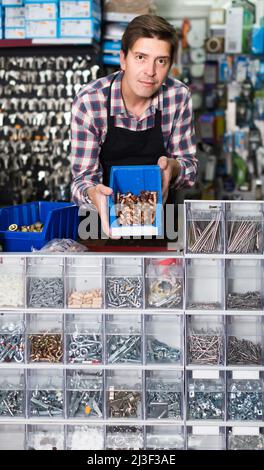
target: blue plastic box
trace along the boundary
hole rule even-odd
[[[39,249],[43,247],[47,242],[54,238],[70,238],[76,240],[78,235],[78,206],[71,203],[63,202],[32,202],[19,205],[15,205],[0,209],[0,241],[4,251],[13,252],[29,252],[32,248]],[[34,224],[37,220],[44,224],[42,232],[12,232],[7,230],[10,224],[17,224],[18,226]]]
[[[162,216],[162,188],[161,171],[159,165],[137,165],[133,166],[114,166],[111,168],[110,179],[110,186],[113,190],[113,195],[109,199],[109,219],[110,227],[114,236],[153,236],[162,235],[163,231]],[[142,190],[153,191],[157,191],[158,195],[157,199],[156,216],[153,225],[135,225],[125,226],[119,225],[116,217],[115,206],[116,196],[118,192],[123,193],[131,192],[135,195],[139,195]]]

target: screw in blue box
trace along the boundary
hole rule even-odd
[[[0,209],[0,242],[3,247],[3,251],[11,252],[29,252],[33,248],[38,250],[43,247],[46,243],[54,238],[70,238],[76,241],[78,234],[78,207],[72,203],[64,202],[47,202],[34,202],[6,207]],[[32,232],[8,231],[9,225],[16,224],[20,227],[24,225],[28,226],[38,221],[43,224],[43,228],[41,232]]]
[[[113,195],[109,197],[109,222],[113,237],[114,236],[161,236],[163,233],[163,220],[162,216],[163,212],[162,199],[162,186],[161,171],[159,165],[133,165],[129,166],[115,166],[111,167],[110,182],[109,186],[113,189]],[[141,191],[153,191],[157,192],[156,214],[155,219],[153,224],[145,225],[120,225],[117,219],[115,205],[117,193],[125,193],[130,192],[134,195],[139,195]]]

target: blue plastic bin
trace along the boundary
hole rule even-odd
[[[159,165],[136,165],[134,166],[114,166],[111,168],[110,179],[110,186],[113,190],[113,196],[109,198],[109,222],[112,230],[112,234],[118,236],[133,236],[162,235],[163,231],[162,218],[162,186],[161,171]],[[117,191],[123,193],[131,192],[136,195],[139,195],[142,190],[153,191],[157,191],[158,194],[157,201],[156,217],[152,225],[142,225],[120,226],[117,220],[114,206],[115,204]]]
[[[10,206],[0,209],[0,242],[3,247],[3,251],[14,252],[29,252],[32,248],[39,249],[43,247],[47,242],[54,238],[70,238],[76,240],[78,235],[78,206],[72,203],[62,202],[32,202],[19,205]],[[17,224],[18,226],[34,224],[37,220],[44,224],[42,232],[11,232],[7,230],[10,224]]]

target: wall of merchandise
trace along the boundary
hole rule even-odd
[[[2,255],[0,267],[0,425],[1,445],[35,449],[210,449],[264,449],[263,419],[264,409],[263,391],[264,387],[263,274],[264,265],[263,228],[263,203],[204,201],[188,201],[185,207],[186,239],[184,256],[117,255],[60,255],[54,254]],[[248,237],[240,236],[241,229]]]
[[[74,2],[66,0],[1,0],[0,7],[0,39],[12,40],[31,39],[39,39],[50,40],[59,38],[76,40],[76,38],[87,40],[87,39],[100,41],[101,29],[101,7],[100,0],[94,0]]]
[[[99,49],[89,46],[76,48],[72,47],[46,48],[41,46],[26,48],[22,54],[20,49],[16,56],[13,49],[4,51],[7,54],[0,57],[0,74],[1,78],[0,93],[0,118],[1,122],[0,141],[0,206],[22,203],[37,200],[47,200],[66,201],[70,200],[70,185],[71,181],[70,160],[70,127],[71,105],[74,97],[80,88],[89,81],[96,78],[99,70],[97,55]]]
[[[156,9],[154,3],[148,0],[140,3],[121,2],[114,0],[103,2],[103,16],[98,2],[90,1],[31,2],[11,4],[9,0],[3,0],[0,13],[3,42],[11,38],[17,38],[15,48],[2,49],[0,74],[5,84],[0,89],[0,122],[4,127],[0,159],[1,174],[0,187],[7,187],[11,189],[1,193],[0,205],[29,201],[37,197],[41,199],[68,200],[70,196],[69,143],[69,133],[66,128],[69,124],[69,115],[72,99],[80,87],[98,75],[91,73],[90,66],[99,65],[102,57],[105,69],[100,75],[119,69],[119,55],[122,34],[129,21],[139,14],[155,12],[166,17],[175,26],[179,36],[179,48],[177,61],[172,66],[171,75],[180,79],[190,87],[192,94],[198,143],[199,173],[196,188],[178,194],[180,203],[182,197],[210,199],[259,199],[263,198],[264,136],[263,92],[264,72],[264,28],[263,23],[264,13],[259,0],[253,4],[245,0],[230,1],[230,7],[224,9],[218,4],[211,8],[201,8],[200,18],[197,9],[181,7],[178,17],[178,7],[157,2]],[[26,34],[26,24],[48,23],[50,20],[58,25],[61,21],[68,22],[75,37],[35,36],[31,38]],[[92,34],[80,34],[82,24],[88,24],[88,20],[95,22],[102,33],[102,41],[99,47]],[[65,67],[62,61],[56,59],[57,55],[67,56],[68,44],[78,44],[68,54],[70,59]],[[51,78],[51,73],[39,75],[40,69],[47,67],[47,61],[49,67],[58,73]],[[28,117],[23,114],[30,112],[42,114],[27,124]],[[53,156],[59,171],[52,174],[53,160],[48,159],[48,154]],[[79,45],[90,40],[89,54],[84,53],[85,47]],[[23,48],[23,40],[38,41],[32,49],[26,42]],[[28,54],[28,63],[19,62],[19,56]],[[48,131],[57,118],[59,122],[57,130]],[[50,97],[47,90],[39,89],[38,85],[49,85]],[[52,42],[60,45],[60,53],[55,52]],[[17,103],[20,98],[29,100],[29,104]],[[41,17],[47,11],[55,17]],[[42,63],[34,61],[35,56],[42,57]],[[76,55],[80,59],[73,70]],[[45,118],[46,106],[51,115]],[[32,194],[29,189],[28,180],[33,187]],[[22,36],[18,34],[21,28],[25,30]],[[92,58],[85,64],[86,55]],[[33,127],[33,138],[28,127]],[[62,28],[56,26],[56,35]],[[90,74],[83,76],[88,67]],[[47,129],[43,138],[43,127]],[[182,16],[182,11],[190,15]],[[44,48],[40,44],[50,44]],[[18,190],[22,186],[22,195]],[[68,103],[61,103],[64,98]]]
[[[246,0],[235,0],[223,9],[220,1],[212,6],[201,6],[190,1],[190,6],[162,1],[157,1],[156,13],[167,18],[178,32],[179,44],[177,60],[172,66],[170,75],[186,83],[191,88],[198,146],[199,177],[195,188],[182,192],[178,196],[180,202],[181,198],[226,199],[261,199],[263,195],[264,153],[263,141],[264,137],[263,90],[264,72],[264,14],[262,1],[250,2]],[[103,53],[103,61],[108,67],[119,66],[119,53],[121,46],[121,37],[127,23],[123,13],[123,23],[114,23],[114,12],[105,14],[106,25],[104,30]]]

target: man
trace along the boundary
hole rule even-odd
[[[89,204],[98,211],[105,234],[111,237],[108,223],[107,198],[113,192],[109,186],[110,168],[115,165],[135,165],[158,164],[162,171],[163,203],[168,202],[169,188],[191,187],[194,183],[197,169],[197,161],[195,153],[194,133],[192,119],[192,107],[190,93],[187,87],[179,81],[167,78],[177,49],[177,40],[174,28],[163,18],[153,15],[142,15],[133,19],[123,34],[120,56],[121,71],[91,82],[80,90],[72,105],[72,171],[73,175],[72,194],[74,202],[80,206]]]

